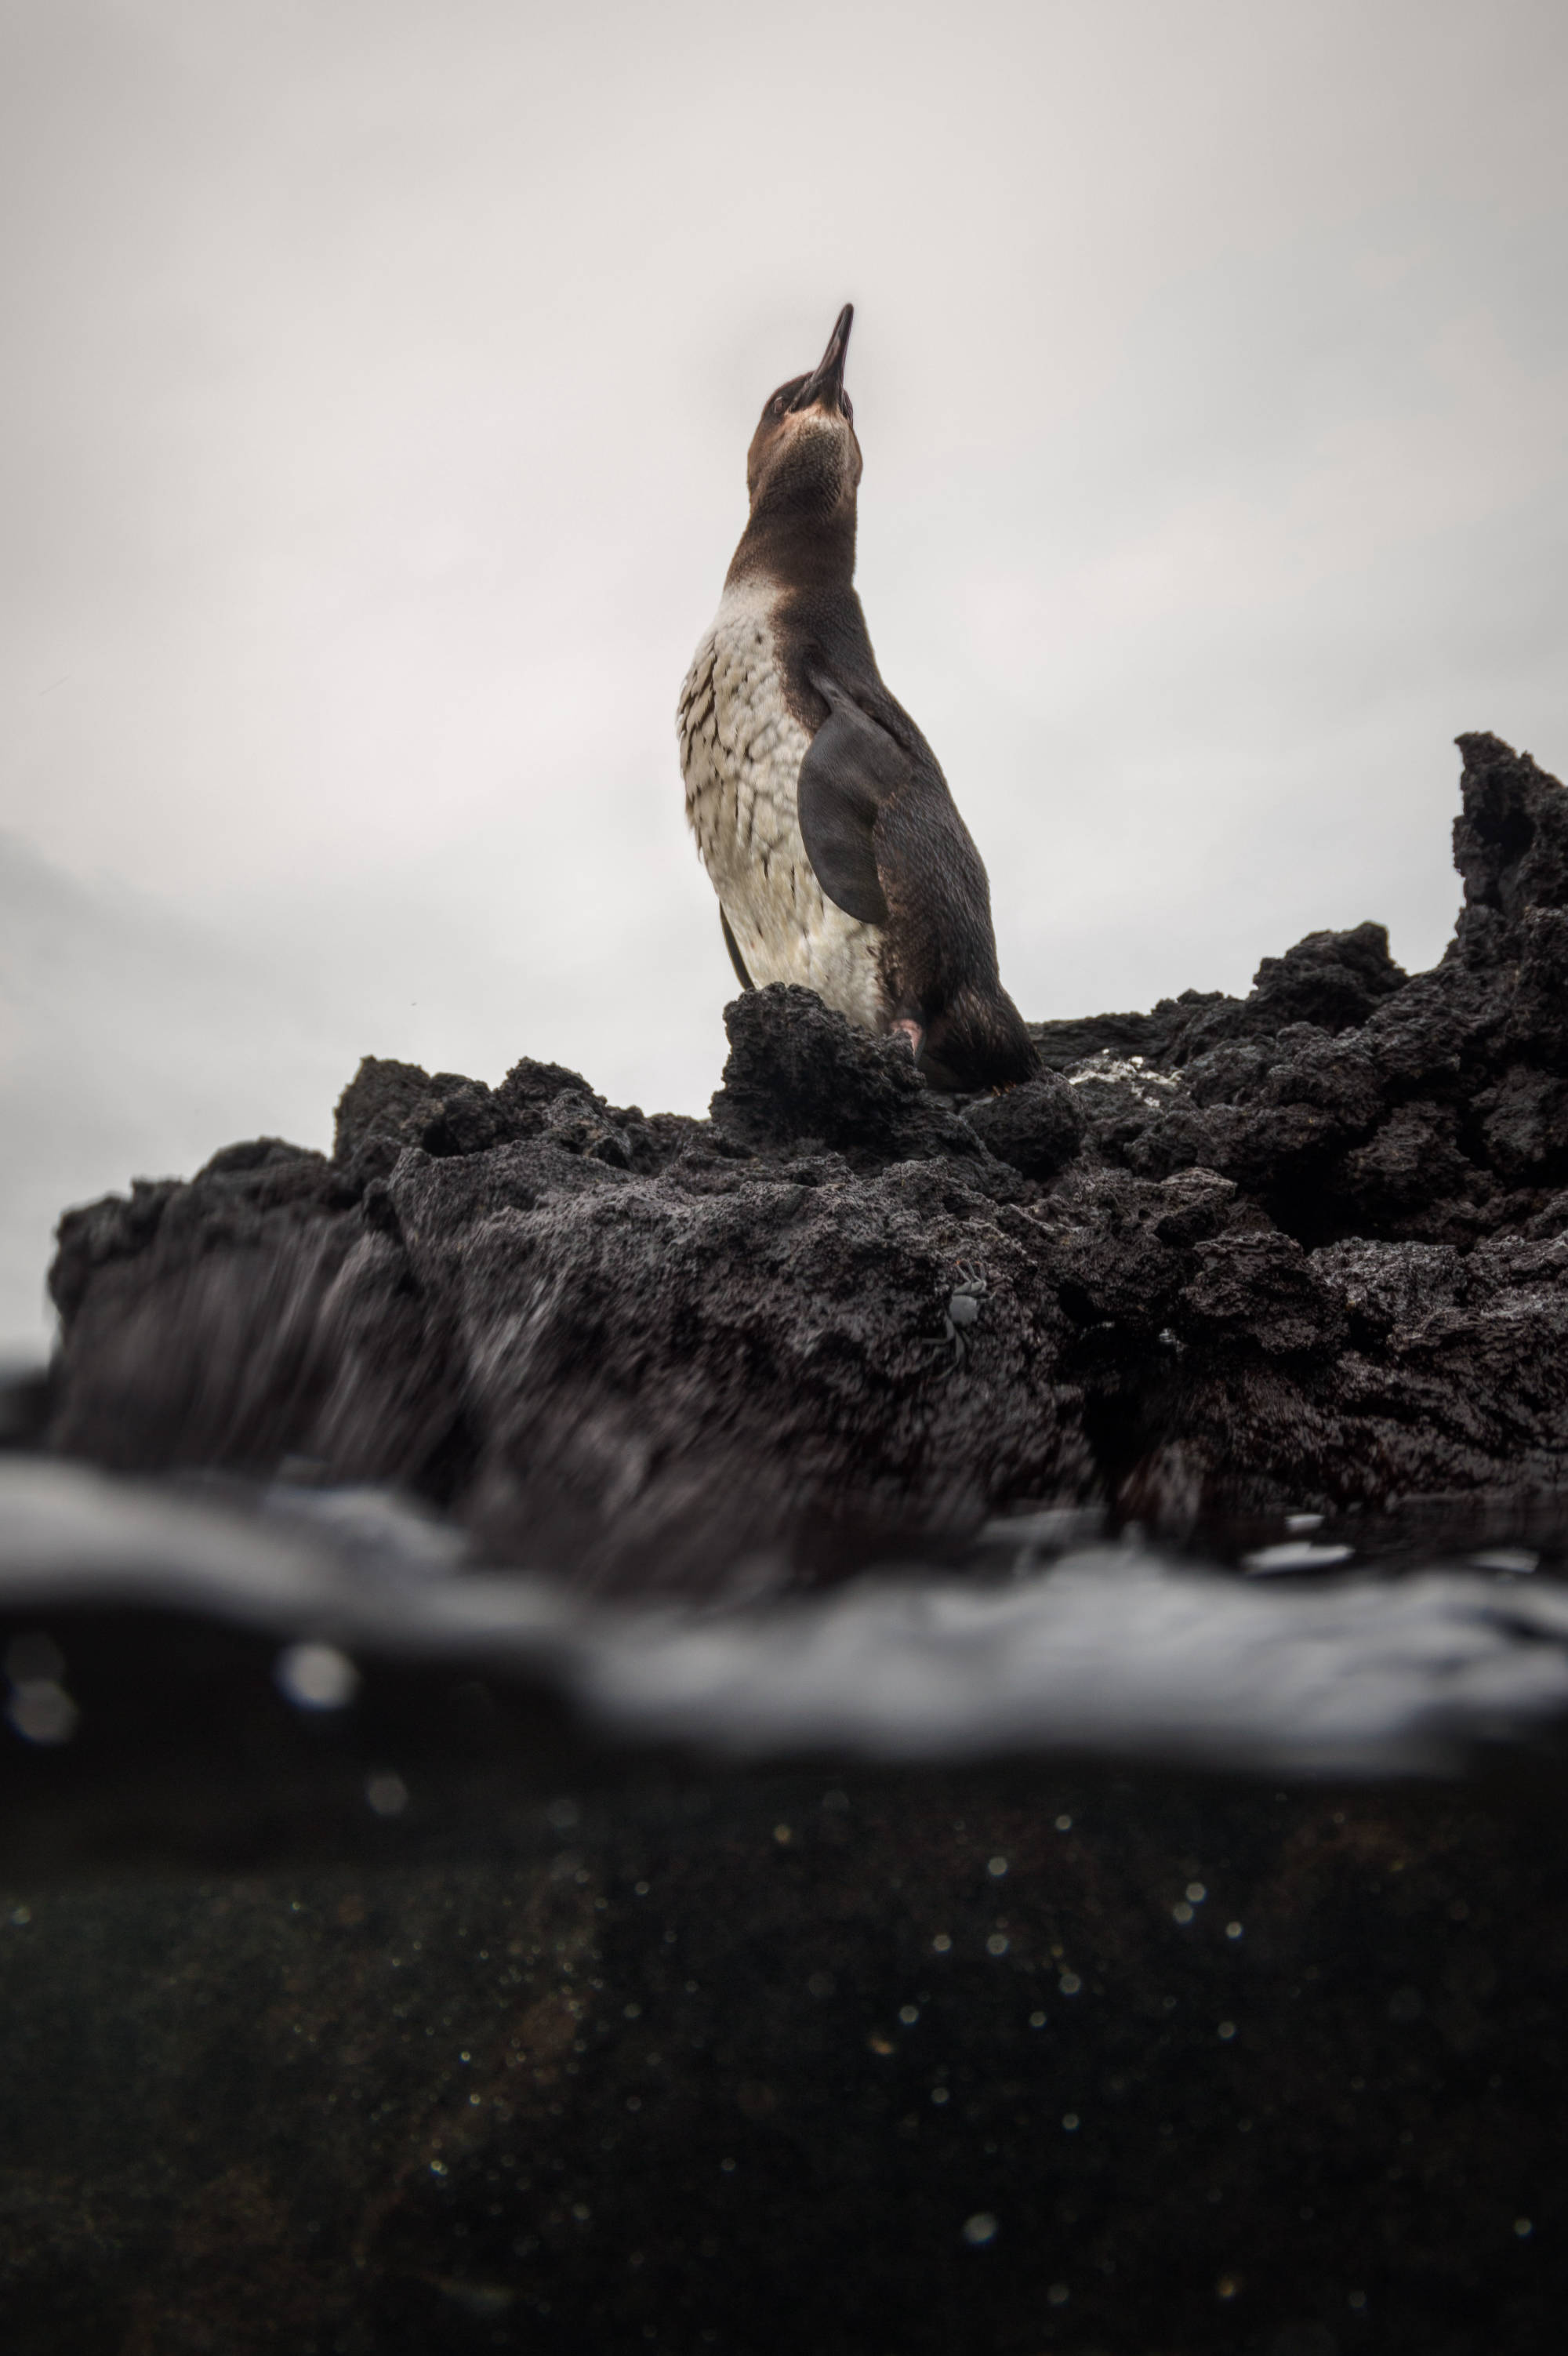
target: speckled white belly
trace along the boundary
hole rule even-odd
[[[727,588],[712,629],[700,645],[682,691],[678,723],[688,819],[749,974],[757,986],[779,982],[803,984],[863,1028],[883,1029],[886,1014],[878,973],[880,927],[852,917],[825,897],[803,848],[797,814],[796,785],[810,737],[787,707],[770,626],[774,591],[761,584]]]

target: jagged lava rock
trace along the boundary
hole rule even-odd
[[[995,1500],[1015,1494],[1081,1492],[1094,1477],[1070,1386],[1039,1382],[1071,1332],[1013,1203],[1023,1183],[924,1083],[902,1044],[856,1033],[807,991],[752,993],[727,1011],[734,1046],[715,1122],[654,1121],[606,1108],[575,1075],[522,1065],[498,1089],[370,1061],[344,1095],[335,1162],[278,1145],[237,1150],[193,1180],[69,1216],[53,1280],[65,1323],[55,1444],[118,1466],[219,1464],[261,1473],[291,1458],[334,1478],[401,1479],[461,1507],[497,1552],[603,1580],[708,1582],[748,1555],[753,1574],[830,1564],[867,1533],[966,1534]],[[978,1276],[984,1285],[983,1333],[972,1334],[961,1380],[945,1326],[949,1297]]]
[[[997,1095],[974,1100],[966,1108],[967,1122],[990,1152],[1032,1179],[1046,1179],[1053,1176],[1080,1151],[1086,1125],[1083,1110],[1071,1087],[1055,1073],[1047,1070],[1039,1077]]]
[[[712,1119],[727,1137],[763,1149],[811,1140],[874,1162],[947,1152],[963,1158],[976,1151],[974,1134],[925,1085],[903,1036],[873,1037],[856,1030],[808,989],[777,984],[747,992],[725,1011],[730,1049],[721,1087],[711,1101]]]
[[[344,1093],[332,1160],[269,1139],[228,1150],[188,1184],[145,1184],[65,1218],[52,1282],[64,1329],[53,1385],[53,1445],[122,1467],[200,1466],[401,1481],[466,1516],[497,1554],[613,1584],[822,1576],[884,1546],[958,1538],[999,1506],[1098,1496],[1167,1526],[1210,1509],[1381,1504],[1416,1493],[1555,1494],[1568,1484],[1568,795],[1494,736],[1466,735],[1455,851],[1466,894],[1453,945],[1433,972],[1403,976],[1377,925],[1314,934],[1262,967],[1246,1000],[1188,991],[1148,1012],[1033,1026],[1041,1076],[1002,1098],[945,1098],[929,1090],[901,1041],[860,1034],[803,990],[750,991],[725,1010],[731,1054],[708,1121],[609,1107],[577,1073],[525,1059],[498,1087],[371,1058]]]

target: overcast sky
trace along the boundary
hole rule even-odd
[[[1407,966],[1441,954],[1458,894],[1447,855],[1459,730],[1486,726],[1568,768],[1568,16],[1560,0],[1073,0],[538,5],[488,0],[0,0],[0,1341],[38,1346],[48,1229],[59,1208],[263,1131],[328,1143],[334,1095],[365,1051],[497,1078],[523,1052],[575,1065],[616,1100],[701,1110],[718,1076],[729,976],[711,892],[685,833],[671,712],[744,518],[744,452],[763,398],[818,357],[840,303],[857,304],[849,379],[865,453],[859,582],[885,677],[929,736],[990,867],[1004,979],[1031,1016],[1140,1005],[1188,986],[1245,990],[1258,960],[1316,927],[1380,918]]]

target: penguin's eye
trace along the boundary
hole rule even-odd
[[[768,405],[770,413],[781,417],[785,412],[786,405],[782,393],[774,395]]]

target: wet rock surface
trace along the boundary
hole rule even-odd
[[[497,1087],[370,1058],[343,1096],[332,1159],[268,1140],[229,1148],[188,1183],[152,1183],[65,1217],[52,1281],[65,1332],[52,1386],[51,1445],[123,1470],[209,1469],[399,1482],[456,1513],[498,1558],[555,1568],[591,1586],[713,1587],[744,1561],[753,1580],[828,1577],[892,1542],[942,1552],[1001,1508],[1097,1500],[1170,1532],[1235,1511],[1380,1509],[1415,1494],[1551,1497],[1568,1485],[1568,794],[1493,736],[1467,735],[1455,843],[1466,899],[1451,948],[1433,972],[1405,977],[1377,925],[1314,934],[1263,966],[1245,1001],[1190,992],[1147,1013],[1035,1025],[1041,1076],[1006,1097],[967,1101],[930,1092],[900,1042],[858,1035],[806,991],[762,990],[727,1009],[731,1055],[707,1121],[610,1107],[575,1073],[525,1059]]]

